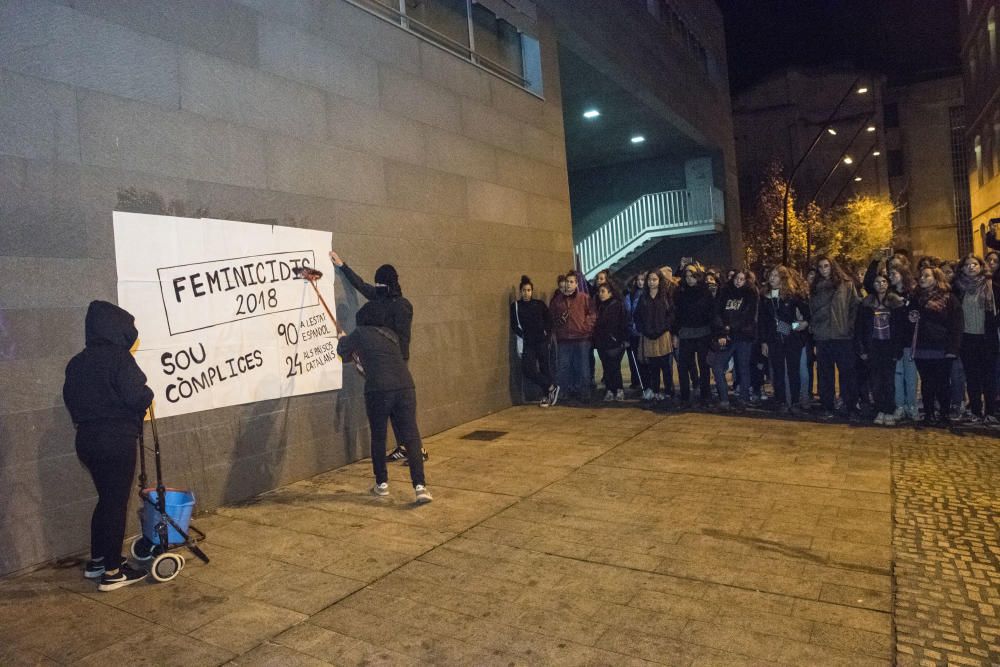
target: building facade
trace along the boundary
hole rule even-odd
[[[344,260],[368,279],[382,262],[394,264],[415,311],[410,364],[417,386],[420,426],[427,435],[506,407],[521,396],[513,389],[508,304],[521,273],[534,277],[542,299],[576,258],[569,172],[643,159],[652,164],[672,154],[668,180],[649,187],[715,189],[723,200],[712,233],[728,250],[738,239],[736,189],[721,18],[713,3],[631,1],[615,4],[561,0],[309,0],[304,1],[218,0],[174,4],[150,3],[69,3],[56,0],[13,0],[0,5],[0,403],[0,575],[85,549],[96,493],[74,453],[74,431],[60,394],[66,362],[83,347],[83,317],[91,299],[118,300],[112,213],[117,210],[258,222],[329,231]],[[194,489],[202,510],[239,500],[367,456],[367,425],[360,377],[345,372],[342,390],[222,408],[164,419],[159,425],[169,483]],[[605,113],[625,130],[626,158],[609,122],[598,137],[565,128],[590,95],[620,101],[624,114]],[[337,280],[337,313],[350,330],[360,300]],[[649,136],[645,149],[628,141],[635,127]]]
[[[1000,70],[998,66],[997,17],[1000,8],[995,0],[962,0],[960,11],[960,28],[964,86],[964,100],[965,142],[970,203],[969,220],[962,225],[963,231],[959,245],[959,252],[983,252],[983,236],[989,220],[1000,216],[1000,101],[997,94],[1000,89]]]

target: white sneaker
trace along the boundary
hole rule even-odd
[[[430,503],[433,499],[433,497],[424,485],[418,485],[414,487],[416,499],[416,502],[419,504]]]
[[[919,411],[916,405],[905,406],[906,415],[912,420],[915,421],[919,421]]]
[[[606,391],[603,401],[604,400],[605,402],[609,402],[614,400],[614,394],[611,390]]]
[[[906,409],[902,406],[898,406],[895,410],[892,416],[897,421],[902,419],[906,414]]]
[[[374,496],[384,497],[389,495],[389,487],[388,482],[384,482],[375,485],[372,487],[371,492]]]
[[[665,400],[666,396],[665,394],[661,393],[656,393],[654,396],[655,400],[660,401],[661,401]]]
[[[886,426],[895,426],[897,422],[893,414],[887,414],[884,416],[883,425]]]
[[[877,416],[874,419],[874,424],[879,425],[884,425],[885,421],[884,422],[886,415],[882,412],[878,412]]]
[[[642,397],[644,401],[649,401],[653,400],[654,396],[654,392],[650,389],[646,388],[643,392]]]
[[[623,389],[619,389],[615,394],[615,400],[620,402],[625,400],[625,394]]]

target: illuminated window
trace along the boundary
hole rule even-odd
[[[981,137],[980,135],[976,135],[974,141],[974,151],[976,170],[978,178],[978,182],[981,187],[984,183],[983,162],[983,157]]]
[[[996,22],[995,8],[991,7],[988,14],[987,23],[987,27],[989,47],[990,62],[992,67],[997,67],[997,45]]]

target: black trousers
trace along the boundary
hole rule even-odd
[[[986,343],[986,335],[970,334],[963,334],[962,340],[961,357],[966,379],[966,384],[971,412],[977,416],[984,416],[983,409],[985,396],[985,415],[996,416],[996,377],[994,372],[997,356],[996,351]]]
[[[600,358],[604,375],[605,386],[608,391],[616,392],[623,389],[623,379],[621,369],[621,364],[625,349],[622,345],[617,347],[598,350],[598,354]]]
[[[872,341],[870,354],[867,363],[869,370],[869,380],[871,385],[872,397],[877,412],[888,414],[893,414],[896,408],[895,401],[895,376],[896,360],[893,345],[887,341]]]
[[[656,357],[648,357],[644,366],[646,373],[644,381],[645,388],[659,394],[661,385],[661,375],[663,385],[664,393],[669,396],[673,396],[674,392],[673,377],[672,354]]]
[[[921,383],[921,396],[924,409],[925,419],[931,420],[936,416],[947,417],[951,409],[951,393],[949,384],[953,359],[948,358],[940,359],[923,359],[917,358],[915,361]],[[939,404],[937,409],[935,403]]]
[[[523,376],[546,392],[553,384],[549,361],[549,354],[547,342],[542,342],[531,344],[525,342],[521,358],[521,368]]]
[[[135,435],[125,433],[118,427],[101,422],[82,423],[77,429],[75,445],[78,457],[90,473],[98,494],[98,502],[91,517],[91,559],[104,558],[104,568],[109,571],[118,568],[122,563],[122,546],[125,533],[128,504],[134,478],[137,458],[137,439]]]
[[[397,442],[406,444],[411,481],[414,486],[425,484],[423,466],[422,443],[416,419],[416,407],[415,388],[369,392],[365,394],[366,409],[371,433],[371,457],[376,483],[388,482],[387,464],[385,458],[388,423],[391,421]]]
[[[771,381],[774,388],[774,397],[777,402],[797,405],[800,397],[801,384],[800,369],[803,340],[798,336],[793,335],[778,338],[767,342],[772,375]]]
[[[824,409],[831,412],[834,408],[837,374],[839,374],[840,386],[840,394],[845,410],[854,411],[858,400],[858,389],[856,373],[856,356],[853,340],[816,340],[816,355],[818,376],[819,394]]]
[[[711,373],[707,359],[709,348],[709,336],[681,340],[678,353],[678,369],[680,388],[680,397],[682,401],[689,401],[692,386],[700,387],[700,398],[703,402],[711,399]]]

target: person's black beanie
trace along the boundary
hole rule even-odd
[[[395,268],[390,264],[384,264],[377,269],[374,276],[376,284],[381,284],[391,287],[398,286],[398,274]]]

